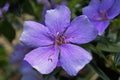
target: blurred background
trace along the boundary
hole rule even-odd
[[[62,68],[56,68],[52,73],[47,75],[43,75],[38,72],[30,67],[23,67],[24,63],[20,63],[26,53],[30,51],[32,49],[28,49],[20,43],[19,39],[23,29],[23,22],[26,20],[32,20],[43,23],[44,25],[44,15],[47,9],[48,10],[54,8],[58,5],[66,5],[70,8],[71,12],[71,20],[77,16],[81,15],[82,13],[81,9],[89,4],[90,1],[88,0],[39,0],[0,0],[0,80],[120,80],[120,15],[115,18],[116,19],[111,20],[111,22],[105,33],[101,36],[99,36],[92,42],[88,44],[82,45],[80,45],[90,52],[92,53],[93,59],[90,64],[89,64],[83,69],[79,72],[77,76],[73,77],[68,75]],[[22,69],[21,67],[22,64]]]

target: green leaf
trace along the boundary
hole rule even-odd
[[[6,56],[6,54],[5,50],[1,45],[0,47],[0,56]]]
[[[104,80],[110,80],[110,78],[97,66],[93,63],[92,62],[88,65],[97,73],[98,73],[99,76]]]
[[[32,15],[34,14],[34,10],[33,10],[32,4],[34,3],[32,1],[27,1],[23,3],[22,7],[23,13],[33,14]],[[30,3],[31,2],[31,3]],[[32,3],[32,4],[31,3]]]
[[[8,40],[9,41],[11,42],[15,37],[15,31],[11,23],[10,23],[6,20],[4,20],[0,22],[0,34],[4,35]]]
[[[8,64],[7,57],[8,57],[3,47],[0,46],[0,68],[4,67]]]
[[[97,46],[98,49],[108,52],[120,52],[120,45],[113,43],[98,43]]]
[[[23,3],[27,0],[12,0],[14,1],[11,0],[11,3],[8,11],[18,16],[21,16],[22,12],[22,8],[21,8]]]
[[[114,59],[115,63],[118,65],[120,65],[120,53],[116,53],[118,54],[115,54]]]

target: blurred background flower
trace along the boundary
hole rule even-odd
[[[101,35],[104,33],[105,29],[109,26],[110,22],[110,20],[114,18],[118,15],[120,14],[120,5],[117,3],[120,3],[120,0],[108,0],[110,1],[104,0],[99,1],[101,0],[91,0],[91,1],[87,7],[85,7],[81,10],[84,12],[82,13],[88,16],[92,23],[96,26],[98,30],[98,34]]]
[[[9,8],[9,3],[7,3],[2,7],[0,9],[0,18],[2,18],[3,14],[3,12],[7,12]]]

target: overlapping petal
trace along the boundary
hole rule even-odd
[[[20,73],[24,75],[34,74],[35,72],[31,65],[26,61],[22,60],[24,61],[21,61],[19,65],[20,65],[19,68]]]
[[[15,63],[19,62],[24,58],[25,54],[23,51],[15,51],[17,52],[13,52],[10,56],[10,60],[9,58],[10,63]]]
[[[19,70],[23,76],[22,76],[21,80],[39,80],[38,77],[38,76],[42,78],[42,76],[37,74],[36,72],[28,62],[24,61],[23,61],[20,63]]]
[[[119,14],[120,14],[120,0],[114,0],[114,4],[112,6],[108,11],[108,17],[109,19],[113,19],[115,17]]]
[[[83,14],[88,16],[89,19],[94,20],[101,18],[101,17],[97,9],[98,9],[98,8],[97,4],[95,7],[90,5],[88,6],[83,8],[82,10]]]
[[[22,80],[40,80],[34,75],[23,75],[21,79]]]
[[[36,47],[48,45],[53,44],[53,43],[52,39],[49,35],[50,32],[49,32],[48,28],[41,24],[33,21],[25,21],[24,24],[24,30],[20,38],[20,41],[27,45],[31,47]]]
[[[106,21],[92,21],[92,22],[97,28],[99,36],[100,35],[102,35],[103,34],[105,30],[108,26],[110,22],[109,20],[104,20]]]
[[[8,11],[10,5],[8,4],[10,3],[6,3],[2,9],[4,11]]]
[[[98,8],[100,4],[100,0],[91,0],[89,6],[95,7],[94,8],[94,9],[98,9]]]
[[[0,19],[2,16],[2,9],[0,7]]]
[[[102,1],[99,0],[100,2],[99,10],[106,11],[110,9],[113,4],[115,0],[100,0]]]
[[[92,57],[89,53],[90,52],[88,52],[82,48],[71,44],[66,44],[61,46],[61,50],[60,59],[61,65],[66,72],[70,75],[74,76],[87,64],[91,61]]]
[[[62,6],[58,6],[58,7],[54,9],[48,10],[45,16],[45,22],[47,26],[53,34],[55,34],[59,32],[59,33],[63,32],[68,25],[69,25],[70,21],[70,12],[69,8],[63,5]]]
[[[36,49],[35,49],[26,55],[24,59],[25,60],[28,62],[36,69],[41,73],[43,74],[47,74],[53,71],[56,66],[57,66],[58,58],[58,49],[55,47],[52,46],[48,47],[40,47]]]
[[[91,6],[95,9],[97,10],[97,9],[101,10],[106,11],[113,5],[114,1],[115,0],[91,0],[89,6]]]
[[[14,46],[14,50],[12,54],[10,55],[10,59],[8,60],[12,63],[22,62],[20,61],[22,61],[25,55],[26,54],[30,51],[32,50],[32,49],[28,47],[21,44],[18,44]]]
[[[76,18],[72,21],[70,26],[67,30],[66,33],[66,37],[67,35],[66,41],[69,42],[80,44],[87,43],[95,39],[98,33],[97,34],[97,30],[95,26],[93,26],[93,24],[88,20],[87,16],[83,15],[81,16],[80,16]]]

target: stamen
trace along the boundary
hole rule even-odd
[[[54,34],[49,32],[46,33],[53,38],[55,38]]]
[[[93,14],[93,19],[96,20],[101,20],[101,18],[97,18],[97,15],[95,14]]]
[[[95,14],[93,14],[93,19],[96,20],[106,20],[107,19],[106,12],[102,11],[104,10],[99,10],[100,17],[96,17],[98,16]]]
[[[58,37],[59,33],[59,32],[56,33]]]
[[[102,20],[106,20],[107,18],[106,12],[102,10],[99,11],[99,12],[102,18],[100,19]]]

